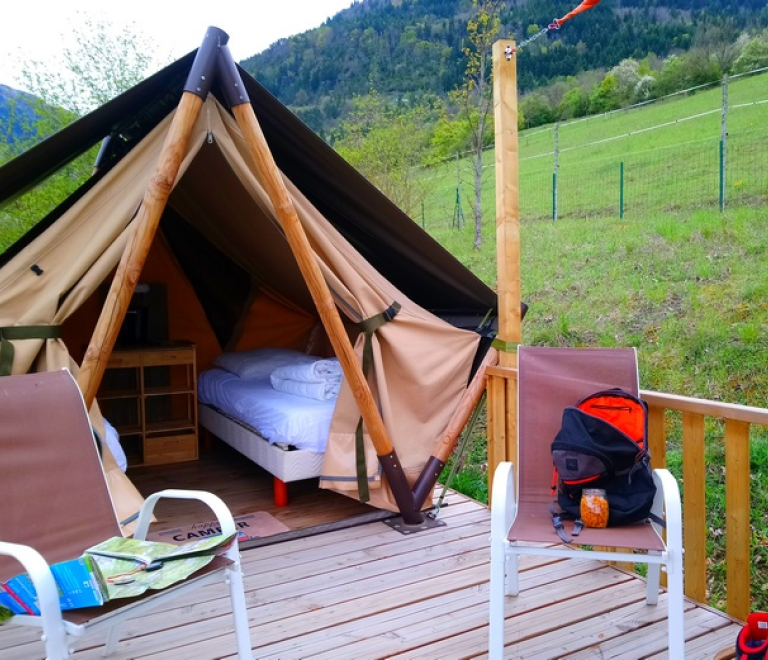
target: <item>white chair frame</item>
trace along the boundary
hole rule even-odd
[[[59,607],[58,589],[49,566],[40,554],[31,546],[0,541],[0,554],[14,557],[29,575],[34,585],[39,601],[40,616],[16,615],[7,623],[41,628],[46,652],[46,660],[64,660],[71,657],[73,651],[71,644],[76,638],[107,631],[107,637],[103,655],[107,656],[114,652],[120,637],[121,624],[128,619],[161,606],[193,589],[198,593],[201,585],[224,580],[228,584],[233,613],[238,660],[253,660],[239,549],[236,540],[223,556],[231,562],[219,569],[191,577],[165,590],[159,591],[119,609],[107,612],[83,624],[76,624],[66,620]],[[162,498],[189,499],[199,500],[209,506],[218,520],[224,535],[236,534],[236,527],[230,511],[221,499],[211,493],[203,491],[169,489],[154,494],[146,499],[140,511],[134,538],[145,539],[156,503]]]
[[[653,469],[653,477],[657,490],[651,513],[666,521],[666,548],[661,552],[644,554],[591,550],[561,545],[543,547],[508,541],[508,533],[517,514],[513,463],[501,462],[495,471],[492,488],[489,641],[489,660],[501,660],[504,656],[504,629],[506,596],[519,596],[519,556],[523,554],[550,557],[582,558],[586,556],[603,561],[644,563],[648,565],[646,601],[649,605],[657,605],[662,566],[666,571],[668,599],[668,650],[670,659],[684,659],[684,632],[682,510],[678,484],[667,469]],[[656,523],[651,523],[660,537],[663,529]]]
[[[603,530],[584,529],[582,534],[571,543],[562,542],[555,531],[549,511],[552,467],[550,444],[558,432],[564,408],[595,392],[618,386],[635,395],[640,392],[636,350],[631,348],[594,348],[534,347],[520,345],[518,349],[517,418],[517,465],[504,461],[497,466],[492,483],[491,498],[489,660],[501,660],[504,655],[505,606],[507,597],[518,597],[520,592],[519,557],[524,554],[542,557],[595,559],[610,562],[644,563],[648,565],[646,596],[647,605],[658,604],[662,568],[667,573],[668,652],[670,660],[680,660],[685,657],[682,514],[680,493],[677,481],[667,469],[655,469],[652,473],[656,489],[650,521],[627,527],[613,527]]]

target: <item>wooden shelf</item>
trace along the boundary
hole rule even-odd
[[[103,413],[130,447],[126,454],[130,465],[156,464],[195,460],[198,456],[196,377],[195,345],[189,343],[175,343],[158,346],[141,346],[115,349],[108,363],[97,398]]]

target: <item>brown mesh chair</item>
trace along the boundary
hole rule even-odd
[[[658,599],[661,566],[666,567],[668,584],[668,649],[670,658],[684,658],[683,603],[683,559],[681,505],[678,485],[667,469],[655,469],[653,475],[657,490],[652,512],[658,519],[666,521],[666,535],[660,524],[651,521],[628,526],[593,529],[586,528],[568,544],[562,544],[554,527],[550,505],[553,500],[551,444],[561,425],[563,409],[598,391],[618,387],[638,396],[639,386],[636,352],[631,349],[520,347],[518,351],[518,465],[507,462],[500,463],[493,478],[491,512],[491,552],[489,654],[490,660],[500,660],[504,653],[505,598],[519,595],[518,557],[522,554],[558,557],[584,557],[585,549],[579,546],[634,549],[616,552],[590,550],[590,557],[607,561],[648,563],[646,601],[654,606]],[[566,532],[570,535],[573,523],[566,522]]]
[[[40,616],[16,615],[8,623],[41,628],[47,660],[61,660],[70,656],[71,639],[89,634],[106,633],[105,656],[113,651],[119,639],[120,624],[128,618],[139,616],[177,597],[203,593],[202,586],[217,581],[228,583],[235,626],[235,644],[226,653],[237,654],[238,660],[253,660],[238,547],[236,541],[220,556],[185,580],[161,591],[148,592],[141,597],[113,600],[100,607],[60,611],[57,586],[48,565],[80,556],[86,548],[112,537],[122,535],[111,498],[84,402],[76,382],[68,370],[0,377],[0,479],[3,501],[0,511],[0,582],[22,571],[29,574],[37,592]],[[201,500],[213,510],[225,535],[236,534],[234,521],[229,510],[218,497],[203,491],[166,490],[148,497],[140,512],[134,537],[145,539],[156,501],[164,497]]]

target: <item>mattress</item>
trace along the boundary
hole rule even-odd
[[[324,453],[336,400],[319,400],[279,391],[273,388],[269,377],[243,378],[227,370],[215,368],[200,373],[197,381],[199,403],[209,405],[252,428],[271,444],[283,444],[320,454]]]
[[[323,454],[302,450],[291,450],[279,445],[269,443],[244,424],[205,404],[200,404],[199,409],[199,423],[223,441],[285,483],[316,477],[321,473]]]

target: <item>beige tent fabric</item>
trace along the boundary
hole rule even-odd
[[[466,387],[479,338],[476,333],[455,328],[413,303],[369,265],[288,180],[285,180],[294,205],[332,293],[340,307],[353,321],[358,322],[379,314],[396,301],[402,307],[395,320],[382,326],[373,336],[374,361],[372,387],[380,405],[381,414],[401,463],[411,482],[417,477],[451,418]],[[355,434],[359,413],[350,389],[344,386],[337,404],[321,477],[321,486],[356,493]],[[217,135],[217,143],[234,169],[257,199],[262,210],[270,208],[269,199],[244,168],[250,159],[235,122],[224,112],[220,116],[225,125],[237,154]],[[366,464],[373,488],[379,485],[379,466],[370,438],[366,437]],[[397,510],[394,500],[385,495],[376,505]],[[360,335],[356,343],[357,356],[362,356],[364,336]]]
[[[394,447],[407,474],[413,480],[430,456],[464,392],[479,339],[476,333],[454,328],[412,302],[374,270],[290,182],[286,181],[301,221],[333,295],[343,313],[354,323],[378,315],[396,301],[403,307],[395,319],[378,330],[373,338],[374,372],[369,379]],[[56,223],[54,231],[44,232],[0,271],[0,326],[60,324],[92,294],[118,263],[134,216],[155,169],[172,116],[167,118]],[[169,205],[249,274],[277,300],[288,300],[299,309],[314,311],[310,295],[261,184],[244,140],[233,118],[210,96],[202,108]],[[352,495],[356,493],[354,435],[360,414],[350,391],[344,386],[338,402],[328,446],[321,485],[342,490]],[[40,352],[42,340],[15,341],[14,373],[68,366],[68,351],[61,340],[46,340],[46,351]],[[136,492],[124,476],[116,476],[111,486],[120,518],[135,510]],[[367,466],[374,490],[379,484],[379,467],[370,439],[366,439]],[[375,505],[398,510],[386,488],[381,488]],[[362,334],[356,341],[357,355],[362,355]],[[36,276],[29,268],[36,263],[44,274]]]
[[[90,193],[78,201],[56,224],[56,231],[47,231],[27,246],[0,271],[0,326],[60,325],[91,295],[118,263],[132,227],[130,223],[141,201],[161,151],[172,117],[168,116],[141,144],[98,183]],[[70,358],[68,349],[60,339],[16,341],[12,373],[19,374],[31,371],[48,371],[67,367],[76,375],[80,367]],[[104,467],[119,520],[126,520],[138,511],[143,499],[131,482],[119,468],[108,447],[104,445]],[[98,406],[95,402],[90,412],[93,426],[104,438],[104,426]],[[199,147],[205,136],[204,130],[190,143]],[[37,275],[30,269],[33,264],[38,266],[43,275]],[[133,530],[133,526],[124,527],[125,534]],[[188,157],[181,168],[188,166]]]

